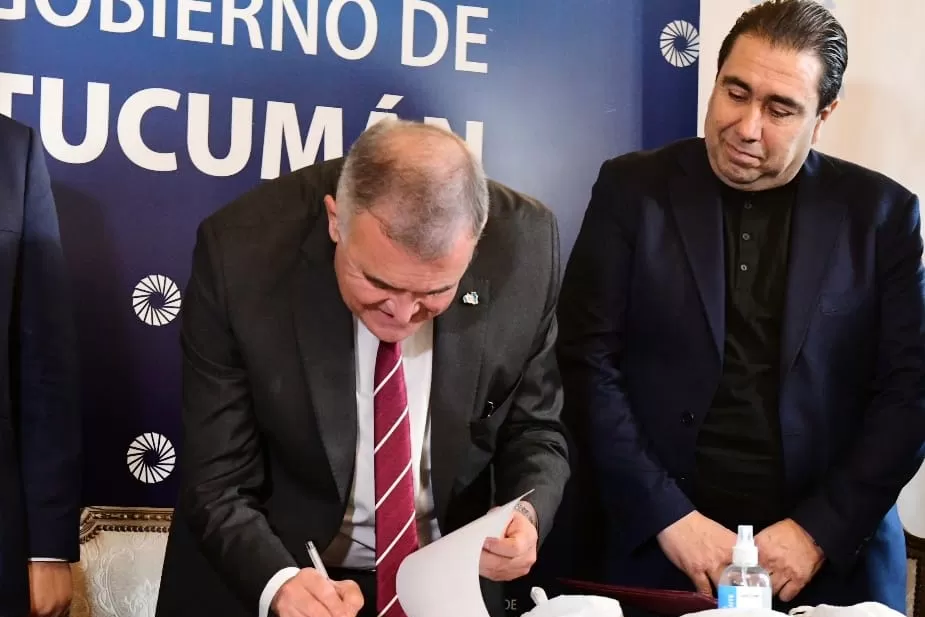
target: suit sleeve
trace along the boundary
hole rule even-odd
[[[562,392],[554,348],[557,332],[555,309],[558,296],[560,275],[558,229],[554,217],[549,216],[550,237],[546,255],[550,261],[550,276],[542,320],[532,347],[532,351],[523,372],[508,416],[499,431],[495,470],[499,503],[506,503],[533,488],[533,493],[526,498],[537,512],[539,536],[541,543],[549,533],[570,473],[566,440],[561,422]]]
[[[693,511],[693,506],[663,467],[651,447],[647,436],[634,417],[627,388],[624,355],[636,225],[634,207],[617,187],[617,172],[606,162],[601,169],[566,269],[559,305],[560,332],[558,354],[565,395],[566,424],[574,427],[577,441],[588,451],[579,451],[577,455],[589,459],[581,466],[592,470],[593,482],[604,509],[630,550],[646,542],[666,527]]]
[[[194,251],[192,271],[184,302],[181,341],[183,357],[183,422],[184,444],[181,460],[181,501],[188,516],[188,523],[204,554],[229,587],[237,592],[255,615],[265,586],[278,571],[297,564],[270,527],[258,504],[265,482],[264,456],[254,414],[248,377],[226,310],[222,265],[216,239],[208,222],[200,226]]]
[[[70,301],[69,284],[60,237],[57,213],[40,139],[34,131],[29,131],[21,249],[16,297],[16,328],[10,335],[17,343],[18,358],[14,367],[14,388],[18,388],[20,447],[26,512],[28,553],[30,557],[75,562],[79,560],[79,513],[81,502],[81,420],[77,386],[76,336]]]
[[[820,489],[797,508],[791,517],[809,533],[836,567],[850,568],[882,518],[895,503],[901,489],[915,474],[925,455],[925,302],[925,270],[922,263],[923,250],[918,199],[912,195],[904,205],[893,209],[877,237],[880,327],[873,397],[855,442],[842,462],[829,473]]]

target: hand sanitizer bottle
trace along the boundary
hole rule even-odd
[[[772,609],[772,586],[768,573],[758,565],[758,551],[754,541],[752,525],[739,525],[738,530],[737,542],[733,550],[732,564],[725,569],[721,576],[718,586],[718,608]]]

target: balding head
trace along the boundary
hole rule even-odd
[[[421,259],[428,260],[439,258],[464,233],[476,240],[484,228],[488,211],[487,181],[481,165],[462,139],[451,132],[435,126],[400,120],[385,120],[367,129],[354,144],[347,156],[337,189],[337,216],[342,236],[347,237],[351,220],[357,213],[368,212],[376,217],[388,237]]]
[[[441,128],[403,121],[383,121],[364,132],[349,152],[338,185],[336,200],[329,195],[325,199],[330,238],[335,242],[334,267],[341,295],[348,308],[381,341],[401,341],[451,306],[461,280],[471,261],[488,215],[488,184],[481,166],[462,140]]]

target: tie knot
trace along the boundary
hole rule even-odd
[[[377,384],[394,372],[401,358],[401,348],[400,343],[380,341],[375,364],[375,380]]]
[[[377,354],[377,359],[384,361],[388,361],[390,360],[394,363],[401,354],[401,350],[400,343],[394,342],[388,342],[380,341]]]

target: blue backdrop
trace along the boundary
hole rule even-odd
[[[195,228],[201,219],[261,180],[345,152],[376,110],[416,119],[441,118],[480,151],[490,176],[545,201],[559,216],[564,260],[570,250],[600,164],[608,157],[696,134],[699,0],[472,0],[468,6],[446,1],[239,0],[233,5],[253,18],[232,20],[218,0],[54,0],[41,6],[33,0],[0,0],[0,111],[41,129],[47,150],[77,302],[87,449],[86,505],[172,506],[177,488],[172,468],[179,437],[180,367],[177,314],[188,275]],[[410,67],[409,55],[430,60]]]

